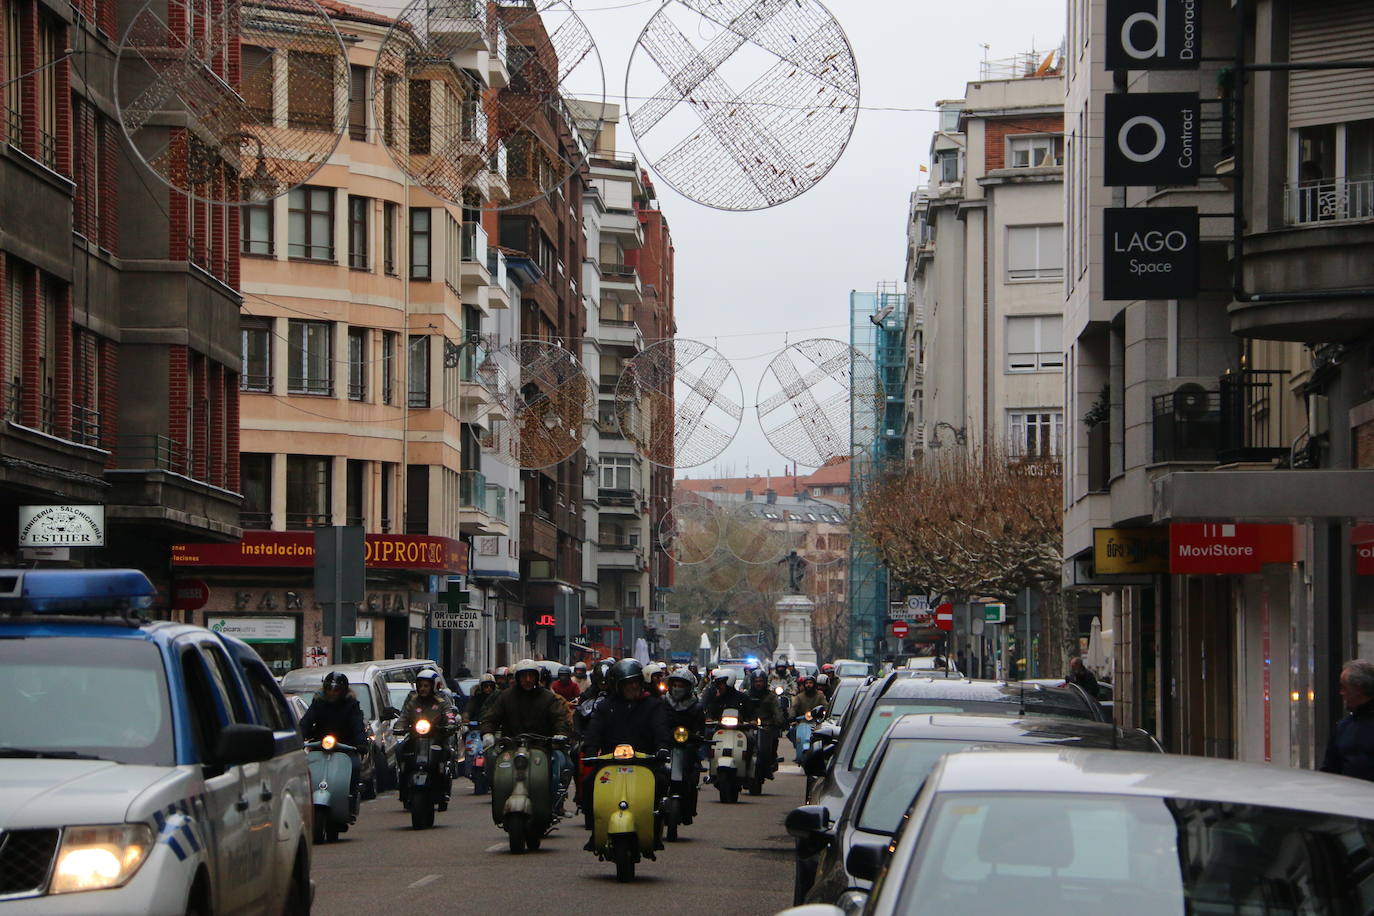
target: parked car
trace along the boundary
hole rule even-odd
[[[927,714],[901,716],[889,727],[848,798],[837,822],[830,822],[824,806],[804,806],[788,813],[786,827],[799,843],[823,848],[816,881],[805,899],[813,903],[837,903],[849,911],[866,896],[872,882],[848,872],[845,861],[856,844],[886,846],[898,835],[903,814],[935,762],[943,755],[964,750],[1026,746],[1110,749],[1162,753],[1162,748],[1148,733],[1082,719],[1052,717],[1010,718],[998,716]]]
[[[950,676],[962,677],[955,664],[943,656],[913,656],[906,659],[902,667],[907,670],[918,670],[924,672],[947,672]]]
[[[392,702],[382,670],[376,663],[364,662],[343,665],[294,669],[283,676],[282,689],[286,694],[300,696],[308,706],[315,694],[319,691],[325,675],[333,671],[340,671],[348,677],[350,689],[359,702],[371,744],[370,752],[362,756],[360,773],[364,798],[372,798],[379,792],[397,787],[397,738],[391,731],[399,709]]]
[[[835,667],[834,675],[841,678],[850,677],[866,677],[872,674],[872,664],[852,659],[838,659],[833,662]]]
[[[901,715],[927,713],[1002,715],[1015,718],[1044,715],[1063,716],[1097,722],[1106,721],[1100,706],[1077,689],[1047,687],[1014,682],[926,677],[921,672],[898,669],[875,681],[858,699],[848,713],[838,741],[813,750],[803,762],[804,771],[816,781],[808,794],[808,802],[825,806],[830,821],[837,821],[848,796],[888,726]],[[794,902],[799,904],[813,882],[820,851],[807,855],[799,847],[796,868]]]
[[[864,914],[1015,913],[1025,916],[1059,916],[1073,912],[1145,914],[1216,913],[1366,913],[1374,896],[1374,786],[1362,780],[1270,765],[1140,753],[1079,750],[1020,750],[950,754],[937,763],[905,816],[908,822],[892,853],[870,847],[851,856],[851,869],[877,879]],[[805,913],[841,915],[839,908],[812,906]]]
[[[0,757],[0,896],[6,911],[74,914],[144,913],[309,912],[311,897],[311,781],[292,713],[267,666],[247,643],[202,627],[143,618],[156,593],[146,576],[137,570],[53,570],[0,570],[0,730],[5,748]]]

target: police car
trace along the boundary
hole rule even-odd
[[[304,913],[311,909],[309,774],[295,719],[268,668],[247,644],[200,627],[144,620],[139,611],[150,606],[154,590],[145,575],[135,570],[0,570],[0,886],[0,908],[7,913],[115,914]]]

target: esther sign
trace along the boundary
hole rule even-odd
[[[102,547],[105,542],[104,506],[98,505],[80,505],[74,506],[47,505],[43,506],[19,506],[18,518],[20,547]]]

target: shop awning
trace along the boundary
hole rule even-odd
[[[1374,470],[1299,470],[1174,472],[1154,481],[1154,521],[1159,522],[1190,520],[1269,521],[1301,519],[1361,519],[1374,517]]]

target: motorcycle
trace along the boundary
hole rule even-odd
[[[337,841],[339,834],[346,831],[356,819],[359,803],[357,795],[351,791],[352,765],[350,755],[359,752],[352,746],[339,742],[334,735],[326,735],[321,740],[305,742],[311,784],[315,787],[312,794],[313,812],[313,842],[318,844]]]
[[[418,830],[433,827],[436,810],[447,805],[449,778],[449,756],[447,747],[435,740],[433,723],[428,719],[416,718],[397,753],[401,761],[402,802],[411,815],[412,828]]]
[[[592,805],[594,811],[593,834],[588,848],[602,861],[610,860],[615,863],[617,880],[624,883],[633,880],[636,864],[643,858],[654,860],[657,843],[659,817],[656,807],[656,779],[653,758],[635,751],[631,745],[618,745],[611,754],[590,758],[594,773]]]
[[[753,777],[754,744],[750,725],[741,723],[738,709],[725,709],[712,736],[711,763],[712,782],[716,785],[721,803],[732,804],[738,801],[740,789]]]
[[[559,735],[553,739],[531,734],[521,734],[512,738],[503,737],[498,740],[491,784],[491,810],[494,823],[508,834],[510,852],[518,854],[528,849],[537,850],[543,838],[557,822],[563,786],[553,784],[553,749],[562,745],[566,739]]]
[[[749,794],[755,796],[761,795],[766,781],[774,777],[779,759],[777,755],[778,732],[775,726],[764,726],[756,720],[757,729],[754,733],[755,743],[755,753],[753,759],[751,776],[747,785]]]
[[[674,744],[670,757],[670,789],[664,807],[665,838],[669,841],[677,841],[679,827],[692,824],[697,812],[699,759],[697,750],[703,736],[691,734],[685,726],[678,726],[674,731]]]
[[[814,729],[824,720],[826,713],[825,707],[818,706],[795,718],[791,736],[795,751],[795,762],[801,764],[805,755],[811,746]]]
[[[785,717],[789,714],[791,696],[785,687],[781,685],[775,685],[772,689],[778,700],[779,707]]]
[[[473,794],[478,795],[487,794],[490,788],[485,763],[485,750],[482,744],[479,724],[475,721],[469,723],[469,728],[465,738],[466,759],[465,764],[466,776],[472,781],[474,788]]]

